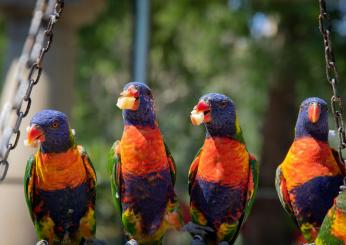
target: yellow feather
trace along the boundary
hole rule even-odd
[[[82,237],[89,239],[92,239],[94,236],[93,231],[96,224],[94,212],[93,208],[92,210],[90,207],[85,215],[80,221],[79,236]]]
[[[236,133],[237,135],[241,133],[241,130],[238,118],[237,113],[236,116],[236,122],[235,120]]]
[[[35,226],[39,239],[41,240],[46,239],[48,236],[49,240],[49,244],[51,244],[53,242],[54,236],[54,228],[55,224],[53,220],[50,217],[46,216],[38,223],[37,222]]]
[[[219,229],[217,231],[217,240],[220,241],[224,240],[225,237],[231,232],[236,230],[238,225],[238,222],[237,222],[233,224],[227,224],[225,223],[220,225]]]

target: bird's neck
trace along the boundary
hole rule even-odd
[[[303,138],[309,137],[322,142],[325,143],[329,142],[328,141],[328,130],[323,130],[317,131],[317,130],[313,132],[313,133],[306,129],[301,127],[297,127],[296,130],[295,136],[295,140],[297,140]]]
[[[244,141],[242,131],[240,127],[236,128],[230,124],[223,124],[217,125],[205,124],[206,128],[206,138],[214,138],[218,137],[227,138],[238,141],[238,142],[243,143],[244,143]]]
[[[68,151],[68,150],[76,145],[75,142],[74,137],[70,136],[60,139],[55,139],[51,141],[46,141],[41,144],[40,149],[42,153],[62,153]]]
[[[307,123],[305,118],[301,116],[299,116],[295,127],[295,138],[298,139],[304,137],[311,137],[317,140],[324,142],[328,142],[328,134],[329,130],[328,123],[326,116],[323,116],[318,123],[312,124],[314,123]]]
[[[233,138],[233,137],[235,134],[234,130],[231,125],[223,124],[212,124],[208,123],[204,126],[206,126],[206,137],[222,137]]]
[[[150,108],[140,108],[136,111],[128,110],[124,110],[123,114],[124,122],[125,125],[142,126],[144,127],[147,126],[154,128],[156,124],[156,116],[154,111]]]

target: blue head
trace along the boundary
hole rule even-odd
[[[28,144],[33,145],[40,143],[42,152],[47,153],[58,153],[63,152],[67,150],[74,145],[74,138],[71,130],[68,123],[68,118],[64,113],[54,110],[43,110],[33,115],[35,116],[31,119],[30,128],[28,128],[28,138],[27,140]]]
[[[235,110],[235,106],[232,100],[223,94],[211,93],[205,95],[201,97],[198,103],[194,108],[194,109],[191,113],[191,120],[194,125],[198,125],[203,122],[205,124],[207,131],[207,137],[209,136],[228,137],[236,139],[241,135],[241,130],[239,126]]]
[[[301,104],[295,129],[295,138],[297,138],[309,136],[321,141],[326,142],[328,141],[328,130],[329,132],[328,123],[328,116],[327,114],[328,110],[327,103],[323,100],[317,97],[312,97],[303,101]]]
[[[125,125],[145,126],[149,126],[154,128],[156,124],[156,118],[154,106],[154,102],[152,94],[150,88],[146,84],[139,82],[133,82],[126,84],[123,91],[118,99],[117,106],[123,110],[123,116]]]

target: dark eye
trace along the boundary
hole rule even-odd
[[[153,96],[150,91],[146,91],[145,93],[147,97],[148,96],[149,98],[153,98]]]
[[[51,124],[51,128],[58,128],[59,127],[59,123],[55,121]]]
[[[219,104],[221,108],[225,108],[227,105],[227,101],[221,101]]]

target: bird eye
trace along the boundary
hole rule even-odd
[[[227,101],[221,101],[219,105],[220,105],[221,108],[225,108],[227,105]]]
[[[59,123],[55,121],[55,123],[54,121],[51,125],[52,128],[58,128],[59,127]]]

